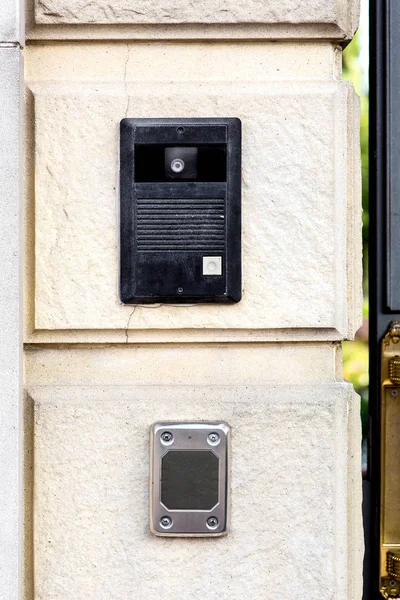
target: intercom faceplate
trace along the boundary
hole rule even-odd
[[[191,119],[126,119],[121,120],[120,133],[120,295],[123,303],[189,303],[238,302],[241,297],[241,121],[235,118]],[[205,259],[211,259],[209,265],[205,264]]]
[[[229,443],[230,427],[225,423],[166,423],[155,423],[151,429],[151,529],[154,534],[161,536],[218,536],[227,532],[228,481]]]

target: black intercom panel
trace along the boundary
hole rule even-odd
[[[122,303],[205,303],[238,302],[241,298],[241,121],[235,118],[189,119],[135,119],[125,118],[120,123],[120,294]]]

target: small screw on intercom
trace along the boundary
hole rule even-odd
[[[219,433],[213,432],[208,435],[208,442],[212,445],[216,445],[219,443],[220,439],[220,438],[218,434]]]
[[[163,516],[160,520],[160,526],[165,529],[169,529],[172,525],[172,520],[171,518],[167,516]]]
[[[396,397],[398,395],[398,391],[396,390],[392,390],[391,393],[392,397]]]
[[[215,529],[218,527],[219,523],[218,519],[216,517],[212,516],[207,519],[207,526],[211,529]]]
[[[168,432],[164,432],[161,436],[161,440],[163,443],[168,444],[172,443],[173,439],[173,437],[172,433]]]
[[[182,294],[184,290],[183,289],[182,287],[178,287],[177,289],[177,293]]]

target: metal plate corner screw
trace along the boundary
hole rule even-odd
[[[212,530],[216,529],[219,525],[219,522],[217,518],[213,516],[212,516],[207,519],[207,527]]]
[[[207,440],[209,444],[214,446],[218,445],[220,441],[220,437],[218,433],[214,432],[211,432],[208,436]]]
[[[161,436],[161,442],[165,445],[169,445],[173,443],[173,435],[171,432],[165,431],[167,432],[163,432]]]
[[[169,529],[172,527],[173,523],[171,518],[167,516],[163,516],[160,520],[160,526],[164,529]]]

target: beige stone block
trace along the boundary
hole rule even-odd
[[[31,0],[28,4],[30,19],[37,26],[100,25],[109,27],[108,36],[120,37],[121,33],[115,26],[130,26],[127,30],[130,37],[174,37],[173,28],[177,27],[181,36],[188,37],[225,37],[228,26],[241,26],[236,30],[241,38],[247,30],[247,39],[254,37],[322,37],[336,39],[343,39],[351,36],[357,27],[359,8],[359,0],[287,0],[283,3],[279,0],[250,0],[244,3],[237,0],[205,0],[201,2],[165,0],[135,0],[134,4],[128,0],[96,0],[89,2],[82,0]],[[76,34],[70,26],[69,31],[56,30],[54,35],[72,37]],[[87,37],[98,36],[99,32],[93,27],[91,31],[79,34]],[[29,34],[41,37],[46,34],[35,29]],[[112,33],[112,26],[117,30]]]
[[[250,78],[253,83],[261,81],[316,80],[341,78],[342,51],[328,42],[314,41],[282,42],[214,42],[178,41],[168,44],[158,41],[125,43],[120,41],[96,43],[66,41],[62,43],[29,44],[25,51],[25,77],[27,81],[119,82],[123,81],[146,82],[150,80],[167,82],[192,81],[243,81],[248,82]]]
[[[359,571],[351,574],[352,556],[348,556],[348,533],[362,537],[359,515],[349,509],[347,466],[349,460],[348,421],[353,395],[350,385],[337,383],[317,386],[245,386],[239,387],[135,386],[39,387],[28,390],[34,409],[34,575],[35,597],[56,600],[107,600],[190,597],[194,600],[241,600],[251,598],[275,600],[277,596],[311,600],[321,600],[321,581],[325,595],[336,600],[349,599],[352,580],[359,579]],[[225,419],[232,427],[232,509],[230,534],[221,539],[163,539],[154,537],[149,531],[149,427],[154,421]],[[348,515],[357,522],[348,531]]]
[[[120,330],[124,340],[131,331],[165,331],[167,336],[176,331],[212,330],[216,340],[220,330],[233,332],[274,330],[276,339],[284,332],[298,329],[332,339],[352,336],[358,326],[361,286],[355,274],[360,257],[360,248],[347,239],[349,228],[359,230],[361,226],[359,199],[348,192],[358,180],[359,173],[353,162],[353,89],[343,82],[302,82],[234,83],[230,82],[174,83],[29,83],[34,96],[35,146],[35,283],[34,330]],[[118,296],[118,127],[122,117],[235,116],[241,118],[243,125],[243,300],[236,305],[158,306],[121,306]]]
[[[333,382],[341,377],[342,370],[340,346],[332,343],[258,344],[247,343],[233,344],[156,344],[97,346],[72,346],[61,352],[59,348],[28,346],[25,355],[25,380],[29,386],[58,385],[219,385],[257,385],[285,382],[290,384],[301,383],[313,384]]]

